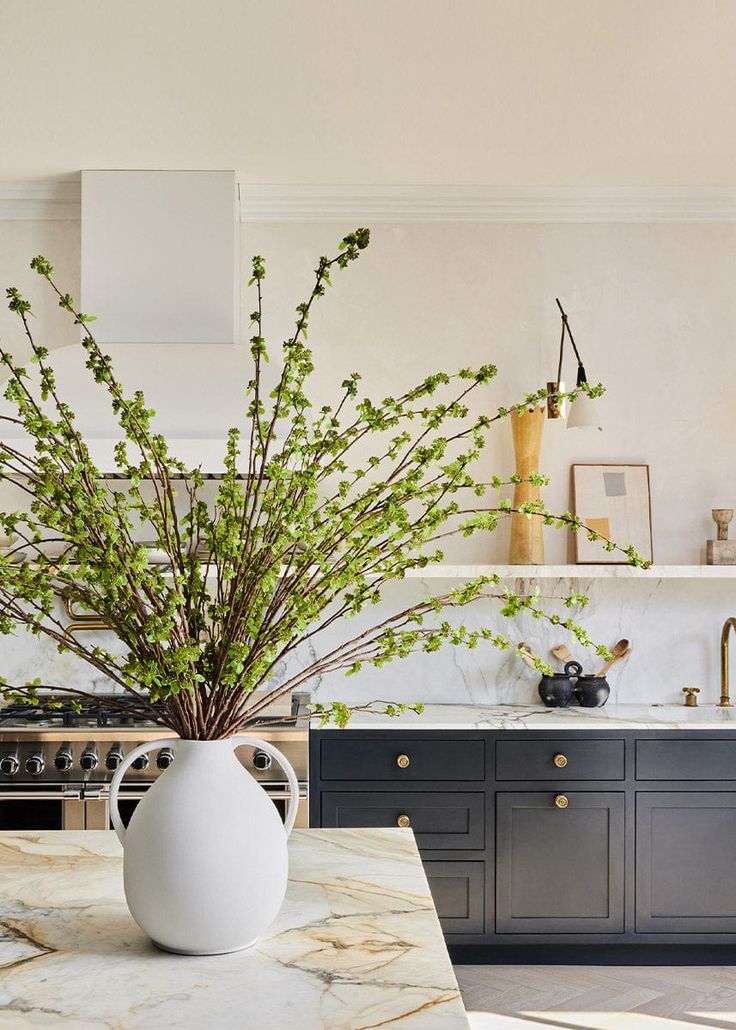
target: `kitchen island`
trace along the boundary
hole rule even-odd
[[[320,1030],[364,1030],[397,1026],[407,1030],[467,1030],[467,1020],[411,830],[395,829],[295,830],[290,840],[290,878],[285,904],[270,931],[250,950],[218,957],[182,957],[158,952],[129,915],[123,896],[121,848],[113,832],[54,831],[0,832],[0,1023],[3,1027],[66,1026],[79,1030],[148,1030],[152,1027],[224,1030]]]

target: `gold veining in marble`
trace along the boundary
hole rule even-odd
[[[252,1027],[262,1030],[374,1030],[399,1026],[408,1030],[467,1030],[467,1021],[412,834],[404,830],[335,830],[294,830],[290,848],[291,873],[286,902],[270,932],[249,951],[215,958],[181,957],[158,953],[130,918],[123,896],[120,848],[114,834],[105,832],[0,832],[0,1024],[5,1028],[70,1026],[77,1030],[145,1030],[158,1025],[184,1030],[245,1030]]]

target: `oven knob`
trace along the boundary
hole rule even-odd
[[[263,751],[256,751],[253,756],[252,763],[255,769],[261,771],[265,771],[271,768],[272,762],[271,756]]]
[[[54,763],[61,773],[68,773],[74,762],[71,748],[60,748],[54,760]]]
[[[174,751],[170,748],[164,748],[159,751],[156,762],[158,769],[165,769],[169,767],[174,760]]]
[[[0,773],[10,776],[14,775],[18,772],[19,764],[17,756],[11,754],[9,755],[5,755],[0,761]]]
[[[99,759],[97,749],[94,745],[88,745],[83,751],[80,760],[81,768],[85,771],[92,771],[97,768]]]
[[[28,773],[33,776],[38,776],[43,773],[45,766],[44,758],[42,753],[38,753],[28,757],[25,763],[25,768]]]
[[[105,765],[108,770],[113,771],[119,767],[123,760],[123,753],[120,745],[114,745],[108,752],[105,761]]]
[[[57,770],[62,771],[68,771],[72,768],[73,762],[73,757],[71,749],[69,746],[59,748],[54,760],[54,764]]]
[[[146,754],[138,756],[132,763],[132,767],[137,770],[144,770],[148,767],[149,763],[149,756]]]

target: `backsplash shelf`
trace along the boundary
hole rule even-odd
[[[495,574],[504,579],[625,579],[736,579],[736,566],[682,565],[654,565],[647,571],[627,565],[577,565],[573,564],[557,565],[461,565],[435,564],[424,568],[407,571],[406,578],[423,579],[470,579],[485,575]]]

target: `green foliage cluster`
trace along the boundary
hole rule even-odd
[[[88,371],[107,394],[121,432],[114,459],[125,488],[103,477],[76,425],[74,413],[58,394],[48,349],[36,343],[31,330],[32,304],[14,287],[7,291],[9,307],[18,315],[30,348],[35,374],[0,349],[8,379],[5,396],[18,414],[2,418],[21,426],[33,447],[0,443],[0,477],[21,485],[29,502],[20,510],[0,513],[0,530],[17,542],[0,557],[0,634],[11,634],[20,626],[84,660],[130,694],[140,714],[150,714],[152,701],[162,706],[154,718],[192,740],[221,738],[255,722],[273,701],[321,674],[383,665],[416,652],[432,653],[443,646],[512,648],[510,638],[491,626],[472,629],[451,623],[444,613],[484,598],[498,598],[504,617],[523,610],[570,631],[582,645],[593,643],[575,621],[544,612],[538,593],[526,598],[500,588],[498,577],[480,577],[447,593],[411,605],[314,658],[289,679],[269,688],[277,664],[308,641],[315,656],[320,634],[379,602],[384,585],[443,559],[442,538],[492,531],[514,511],[502,491],[519,479],[479,481],[472,474],[490,429],[512,412],[540,404],[547,392],[539,390],[492,414],[471,415],[468,397],[497,376],[494,365],[435,372],[401,394],[375,400],[361,394],[357,371],[343,380],[336,402],[314,410],[306,390],[314,359],[307,342],[312,309],[332,284],[332,275],[355,261],[370,242],[367,228],[346,235],[335,257],[319,259],[310,296],[297,306],[294,330],[281,348],[281,370],[274,388],[266,394],[262,369],[269,356],[263,330],[264,260],[254,257],[250,284],[255,296],[250,342],[253,370],[249,384],[245,428],[231,428],[215,500],[205,498],[201,470],[187,467],[173,455],[140,391],[127,394],[89,328],[93,319],[56,285],[52,265],[40,255],[31,263],[81,330]],[[61,595],[102,617],[123,644],[121,655],[66,634],[57,606]],[[560,528],[583,528],[570,512],[556,517],[537,502],[523,506],[523,514]],[[42,685],[2,683],[4,697],[33,704]],[[345,725],[353,708],[339,702],[315,707],[316,717]],[[140,530],[167,554],[166,566],[150,564]],[[389,701],[367,706],[393,717],[407,708]],[[644,564],[631,548],[625,550],[632,564]],[[571,608],[585,600],[574,594],[566,602]]]

